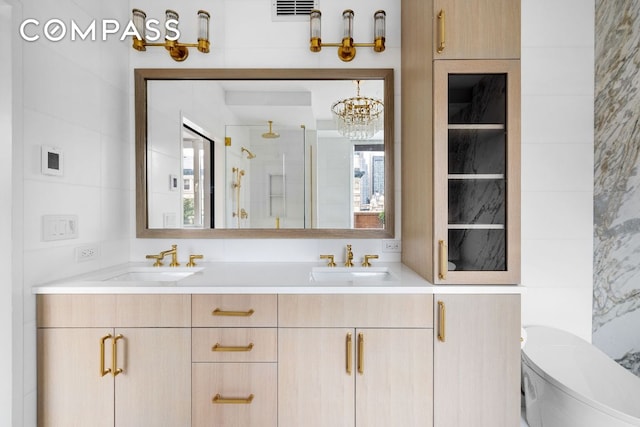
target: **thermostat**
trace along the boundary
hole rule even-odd
[[[53,147],[45,146],[41,146],[41,170],[42,174],[46,175],[63,176],[63,153],[61,149]]]

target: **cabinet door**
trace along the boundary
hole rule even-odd
[[[520,82],[519,61],[435,61],[434,68],[434,235],[433,243],[435,284],[517,284],[520,278]]]
[[[104,353],[101,352],[101,337],[113,334],[113,330],[84,328],[54,328],[50,329],[38,329],[38,427],[83,427],[87,426],[102,427],[114,427],[114,380],[111,374],[101,375],[101,354],[104,354],[106,366],[111,366],[111,346],[107,344]]]
[[[434,0],[434,59],[520,59],[520,24],[521,20],[520,1],[508,0]]]
[[[117,366],[124,371],[115,377],[115,408],[116,426],[121,427],[131,427],[150,426],[162,427],[189,426],[191,422],[191,330],[187,328],[125,328],[116,330],[116,334],[120,334],[124,337],[117,342]]]
[[[434,427],[511,427],[519,425],[520,413],[520,295],[437,295],[434,304],[436,323],[436,337],[434,341]]]
[[[433,414],[433,359],[433,331],[429,329],[357,329],[356,334],[356,425],[372,427],[404,426],[427,427],[432,426]]]
[[[278,427],[285,427],[345,427],[354,426],[355,419],[354,408],[355,343],[354,330],[341,328],[278,328]]]

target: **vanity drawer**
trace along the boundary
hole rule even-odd
[[[277,328],[192,328],[192,344],[193,348],[192,357],[193,362],[277,362]]]
[[[37,296],[37,327],[189,327],[191,318],[191,303],[189,295],[119,294],[50,294]]]
[[[192,427],[210,426],[277,427],[277,365],[273,363],[193,363],[192,368]]]
[[[387,294],[361,295],[356,294],[346,295],[326,294],[328,295],[279,295],[278,299],[279,309],[279,327],[362,327],[403,328],[433,328],[433,296],[423,294],[409,295],[399,294],[391,295]]]
[[[192,295],[192,326],[197,327],[277,327],[277,295],[269,295],[218,294],[220,295]]]

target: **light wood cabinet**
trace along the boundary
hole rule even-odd
[[[435,61],[434,68],[434,92],[433,167],[434,185],[433,206],[434,218],[433,259],[435,263],[433,282],[437,284],[514,284],[520,281],[520,62],[496,60],[462,61]]]
[[[277,374],[278,370],[277,335],[277,297],[273,295],[192,295],[193,318],[192,385],[192,427],[217,425],[228,427],[276,427],[278,423],[277,402]]]
[[[38,426],[116,426],[121,427],[146,425],[163,426],[190,425],[190,369],[191,363],[190,296],[174,295],[38,295]]]
[[[434,423],[435,427],[510,427],[519,425],[520,415],[520,295],[453,295],[436,295],[434,302],[435,323],[434,356]]]
[[[433,37],[435,41],[433,45],[434,59],[515,59],[520,58],[520,44],[521,2],[513,0],[433,0]],[[405,0],[401,6],[405,8]]]
[[[402,216],[403,263],[434,284],[517,284],[520,280],[520,108],[519,3],[505,0],[440,1],[402,0],[402,167],[403,197]],[[441,35],[435,10],[445,10],[447,46],[441,54],[424,55],[425,43],[436,46]],[[504,47],[517,40],[518,50]],[[457,34],[467,34],[462,37],[457,43]],[[472,23],[464,23],[470,16]],[[484,12],[491,18],[483,19]],[[463,47],[458,55],[458,44]]]
[[[38,426],[152,426],[300,427],[386,427],[392,425],[424,427],[511,427],[519,420],[519,367],[520,295],[447,294],[433,295],[288,294],[274,295],[38,295]]]
[[[432,344],[431,295],[379,295],[280,295],[279,300],[280,315],[278,334],[278,409],[280,427],[304,426],[382,426],[395,425],[432,426]],[[387,320],[399,326],[395,327],[380,327]],[[414,312],[413,307],[422,307]]]

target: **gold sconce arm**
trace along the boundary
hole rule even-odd
[[[385,51],[386,27],[386,14],[384,10],[379,10],[374,13],[374,41],[371,43],[354,43],[353,38],[353,24],[354,12],[348,8],[342,13],[343,21],[343,35],[341,43],[323,43],[321,40],[321,12],[313,9],[310,13],[310,50],[315,53],[320,52],[323,47],[338,47],[338,57],[344,62],[348,62],[354,59],[356,54],[356,47],[371,47],[375,52],[379,53]]]
[[[182,62],[186,60],[189,54],[188,47],[196,47],[200,53],[210,53],[209,29],[210,15],[207,11],[201,10],[198,11],[198,43],[182,43],[177,40],[180,34],[178,28],[179,16],[174,10],[166,10],[165,15],[166,15],[165,26],[166,34],[163,42],[158,42],[148,41],[146,35],[147,24],[145,12],[139,9],[133,9],[132,12],[136,35],[132,36],[133,41],[132,46],[137,51],[146,51],[146,47],[165,47],[174,61]]]

